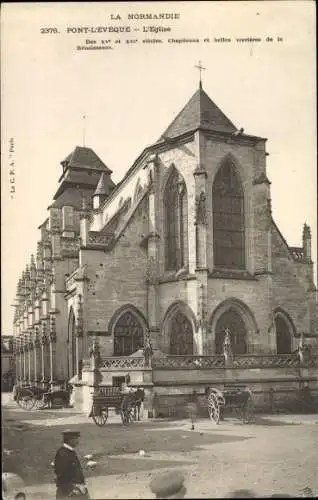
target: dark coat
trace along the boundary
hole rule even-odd
[[[69,496],[75,484],[85,484],[85,481],[81,465],[75,451],[69,449],[63,446],[57,451],[54,462],[54,467],[56,476],[56,480],[57,492],[56,498],[64,498]]]

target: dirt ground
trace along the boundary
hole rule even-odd
[[[110,416],[109,422],[102,428],[98,427],[87,417],[72,410],[42,410],[22,411],[7,395],[2,398],[2,437],[3,465],[5,470],[18,473],[26,482],[27,499],[37,499],[50,500],[55,498],[54,474],[51,465],[55,453],[61,442],[61,432],[67,428],[81,431],[81,440],[77,451],[82,463],[90,493],[92,499],[132,499],[153,498],[148,486],[153,476],[164,470],[178,469],[184,472],[187,491],[186,498],[221,498],[241,489],[249,490],[259,497],[281,492],[300,497],[304,488],[309,487],[318,495],[318,415],[257,416],[252,424],[242,424],[238,419],[228,419],[216,426],[207,419],[200,419],[191,431],[190,421],[146,420],[123,427],[118,416]],[[97,465],[89,470],[85,457],[89,453]],[[140,450],[144,450],[144,456],[139,455]]]

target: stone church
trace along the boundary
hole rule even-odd
[[[275,223],[271,209],[270,182],[266,174],[266,139],[247,134],[232,123],[209,97],[200,84],[199,88],[155,143],[145,148],[117,185],[111,179],[112,172],[90,147],[78,147],[61,162],[62,170],[57,190],[48,209],[48,216],[39,227],[40,234],[36,257],[32,257],[18,281],[14,322],[17,375],[18,381],[51,382],[85,378],[93,340],[99,345],[104,385],[118,385],[129,370],[136,384],[146,385],[142,367],[135,373],[128,359],[142,359],[145,339],[151,343],[154,362],[149,386],[158,387],[158,394],[173,392],[176,386],[191,388],[201,383],[220,382],[225,372],[222,367],[215,376],[213,361],[222,357],[226,331],[229,336],[234,357],[243,368],[266,367],[251,378],[251,385],[262,379],[273,385],[283,378],[277,371],[269,375],[265,360],[276,360],[277,367],[287,371],[285,360],[297,350],[300,341],[310,345],[312,353],[318,353],[318,318],[311,249],[311,232],[307,225],[299,229],[300,247],[290,247]],[[314,374],[307,372],[307,383],[318,385],[316,369]],[[231,380],[247,380],[248,376],[232,370]],[[204,363],[209,371],[200,370]]]

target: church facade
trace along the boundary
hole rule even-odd
[[[199,375],[198,363],[223,357],[225,335],[229,338],[234,358],[245,360],[289,356],[297,350],[300,341],[309,344],[313,353],[318,353],[318,327],[317,292],[314,284],[310,228],[305,224],[298,238],[303,241],[299,247],[289,246],[274,221],[271,206],[270,182],[266,174],[266,139],[246,134],[231,122],[207,95],[201,85],[156,143],[144,149],[118,185],[111,180],[111,171],[90,148],[78,147],[64,160],[58,189],[48,210],[48,217],[39,228],[41,234],[36,257],[32,257],[18,283],[14,323],[18,381],[55,382],[74,378],[88,380],[90,349],[94,340],[100,352],[103,384],[117,384],[131,367],[127,359],[143,357],[145,340],[151,343],[155,366],[160,368],[148,384],[165,394],[171,386],[193,387],[213,380],[213,372]],[[139,384],[147,385],[141,369],[138,374],[131,370],[132,380]],[[308,375],[308,382],[317,386],[317,378]],[[187,372],[177,372],[187,363]],[[236,376],[232,370],[231,380],[235,382]]]

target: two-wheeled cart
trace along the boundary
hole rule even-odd
[[[131,424],[134,420],[136,401],[136,391],[132,391],[127,393],[122,393],[121,387],[111,386],[105,386],[100,388],[93,396],[93,405],[89,417],[92,417],[96,425],[100,426],[104,426],[108,420],[109,410],[113,409],[116,413],[120,413],[123,425]]]
[[[253,416],[253,403],[252,392],[247,386],[226,386],[221,390],[213,387],[209,387],[206,392],[207,396],[209,417],[213,422],[218,423],[224,418],[224,410],[227,408],[237,410],[239,413],[243,423],[251,423]]]

